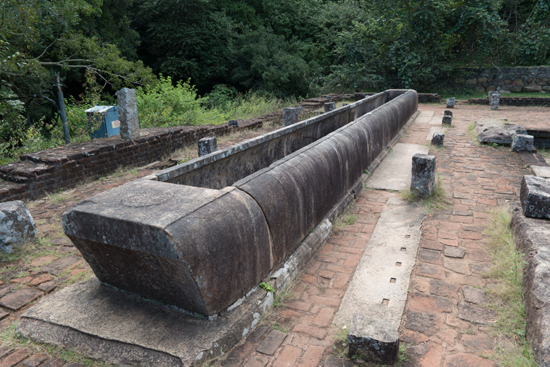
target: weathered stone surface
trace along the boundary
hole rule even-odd
[[[329,102],[324,104],[324,112],[329,112],[335,109],[336,107],[336,103],[334,102]]]
[[[449,110],[445,110],[444,113],[444,115],[447,115],[452,117],[453,115],[452,111]]]
[[[263,341],[256,349],[260,353],[268,355],[273,355],[285,339],[287,334],[281,332],[277,330],[272,330],[269,334]]]
[[[442,125],[451,126],[452,124],[452,116],[448,115],[444,115],[442,119]]]
[[[17,311],[27,304],[41,296],[43,293],[40,291],[33,288],[20,288],[6,295],[0,299],[0,305],[14,311]]]
[[[272,267],[271,246],[269,231],[262,212],[254,200],[241,191],[231,187],[221,190],[213,190],[146,180],[137,180],[100,194],[78,204],[63,215],[64,231],[79,249],[100,280],[121,289],[132,292],[207,316],[214,315],[225,309],[242,297],[265,277]]]
[[[446,103],[446,107],[449,108],[454,108],[456,101],[455,97],[450,97],[452,98],[447,98]]]
[[[520,200],[523,211],[523,213],[526,217],[550,219],[550,182],[546,179],[536,176],[526,175],[521,179]]]
[[[514,152],[531,152],[533,148],[534,139],[535,138],[531,135],[515,134],[517,135],[514,135],[512,144],[511,149]]]
[[[216,151],[217,149],[217,138],[215,137],[208,137],[198,140],[198,153],[199,157],[210,154],[211,153]]]
[[[499,121],[495,119],[481,119],[476,121],[475,130],[478,134],[478,140],[482,143],[494,143],[508,145],[512,144],[514,134],[525,134],[526,130],[523,126],[519,125],[508,124],[504,125]]]
[[[443,133],[434,133],[431,141],[431,145],[438,146],[443,146],[444,142],[445,134]]]
[[[526,334],[530,346],[535,353],[540,366],[550,366],[550,294],[548,282],[550,278],[550,221],[528,218],[523,215],[522,206],[518,203],[513,203],[511,207],[512,215],[512,227],[516,244],[519,250],[526,255],[525,259],[527,263],[524,270],[523,285],[525,301],[526,323]]]
[[[399,333],[392,323],[381,319],[376,319],[366,322],[364,315],[360,314],[354,314],[352,318],[350,329],[347,338],[349,347],[348,358],[358,357],[364,361],[382,364],[393,364],[397,359],[399,348]]]
[[[458,318],[466,321],[473,322],[486,325],[493,324],[496,320],[496,316],[493,310],[475,305],[468,302],[460,302],[459,305]]]
[[[542,87],[538,85],[535,85],[531,86],[526,86],[522,88],[522,92],[540,92],[542,89]]]
[[[298,122],[299,114],[301,110],[301,108],[284,108],[283,111],[283,126],[287,126],[292,125]]]
[[[411,191],[412,192],[421,197],[425,197],[431,194],[435,185],[435,180],[436,158],[435,156],[420,154],[414,154],[412,161],[412,166]]]
[[[463,294],[466,301],[472,303],[480,305],[487,304],[490,302],[490,299],[484,291],[480,289],[472,287],[472,286],[465,285],[463,288]]]
[[[490,105],[492,110],[498,110],[498,108],[500,100],[500,94],[493,92],[494,93],[489,92]]]
[[[228,120],[228,125],[231,126],[239,127],[239,120],[230,120],[229,122]]]
[[[11,201],[0,203],[0,250],[9,253],[13,251],[13,247],[20,245],[25,242],[32,239],[36,236],[36,227],[31,215],[22,201]]]
[[[260,316],[273,302],[272,294],[259,289],[244,300],[241,306],[225,313],[213,321],[201,320],[173,308],[145,300],[138,296],[103,285],[93,277],[85,281],[68,287],[44,299],[22,315],[17,327],[17,332],[26,337],[69,350],[75,350],[89,357],[102,360],[117,365],[145,365],[161,367],[180,367],[203,364],[206,360],[220,355],[232,347],[258,323]]]
[[[60,275],[66,269],[73,265],[82,260],[80,257],[74,255],[70,255],[58,259],[47,265],[41,268],[41,272],[49,273],[55,275]]]
[[[138,113],[136,101],[136,93],[134,89],[123,88],[116,92],[120,124],[120,137],[123,139],[135,139],[140,137]]]
[[[444,253],[445,256],[455,258],[463,258],[466,252],[467,251],[462,248],[461,248],[453,246],[445,246]]]
[[[436,322],[436,315],[429,313],[408,311],[407,313],[406,328],[429,336],[434,335],[437,331]]]

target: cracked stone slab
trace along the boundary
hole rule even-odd
[[[467,302],[460,302],[459,306],[458,317],[463,320],[475,323],[487,325],[492,324],[496,322],[496,316],[494,311],[487,308],[478,306]]]
[[[531,166],[531,167],[535,173],[536,176],[544,178],[550,178],[550,167],[546,166]]]
[[[393,148],[389,154],[385,157],[380,165],[370,177],[366,184],[368,188],[387,190],[392,190],[399,191],[407,189],[411,183],[412,157],[416,154],[429,154],[429,147],[422,145],[398,143]]]

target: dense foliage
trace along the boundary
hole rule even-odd
[[[98,102],[114,103],[113,91],[125,86],[140,89],[140,105],[146,126],[207,122],[209,115],[214,121],[223,120],[228,112],[224,109],[250,91],[257,97],[268,94],[272,98],[305,97],[325,90],[378,89],[397,87],[428,89],[445,80],[456,66],[548,65],[550,57],[550,0],[197,0],[1,0],[0,39],[0,151],[23,145],[30,128],[45,139],[57,139],[58,119],[52,100],[56,100],[54,84],[58,73],[62,81],[71,115],[84,117],[78,110]],[[85,123],[76,123],[70,129],[85,136]],[[191,118],[199,109],[201,118]]]

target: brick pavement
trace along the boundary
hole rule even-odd
[[[475,304],[484,298],[477,289],[490,286],[482,275],[491,265],[483,250],[483,240],[490,209],[518,197],[520,178],[529,171],[518,156],[507,151],[473,144],[466,130],[471,121],[483,117],[507,117],[510,122],[536,127],[543,126],[548,109],[505,107],[495,113],[486,106],[468,106],[459,104],[454,111],[454,128],[449,129],[445,143],[446,149],[433,151],[438,160],[438,169],[453,205],[447,210],[428,216],[423,225],[421,247],[416,268],[413,272],[401,339],[409,345],[407,366],[489,366],[493,363],[480,357],[480,352],[491,354],[495,346],[488,326],[478,322],[491,319],[491,315],[485,314]],[[344,348],[336,336],[342,333],[330,324],[387,199],[399,193],[369,190],[361,192],[351,213],[358,216],[355,224],[331,235],[298,278],[280,307],[274,308],[256,329],[218,364],[225,366],[354,366],[353,362],[340,358]],[[134,176],[103,180],[76,189],[75,193],[55,203],[48,199],[29,203],[31,212],[39,224],[39,234],[52,243],[54,250],[30,263],[16,262],[2,265],[0,291],[0,329],[5,330],[27,308],[39,299],[63,286],[63,277],[87,276],[89,268],[61,232],[59,215],[76,202],[134,178]],[[4,346],[0,348],[0,366],[77,366],[40,352]],[[400,142],[424,144],[430,125],[413,124]],[[442,115],[445,105],[420,105],[419,109]],[[149,173],[145,170],[135,174],[141,176]],[[251,136],[237,137],[240,141]]]

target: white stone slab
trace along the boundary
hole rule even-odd
[[[546,166],[531,166],[531,167],[535,173],[536,176],[544,178],[550,178],[550,167]]]
[[[391,190],[400,191],[410,187],[411,179],[412,159],[413,155],[419,153],[428,155],[429,147],[422,145],[397,143],[393,148],[391,152],[385,157],[380,165],[374,172],[367,182],[367,187],[375,189]]]
[[[364,315],[366,321],[374,319],[385,320],[392,323],[395,328],[399,328],[407,297],[411,273],[415,263],[421,235],[421,224],[425,214],[424,208],[417,204],[407,202],[398,198],[389,198],[385,206],[371,238],[353,277],[349,287],[343,299],[339,310],[333,322],[337,327],[349,326],[353,314],[358,313]]]
[[[430,125],[442,125],[442,116],[436,116],[432,118],[431,119],[429,122]]]
[[[426,138],[427,141],[431,141],[435,133],[443,133],[443,135],[446,131],[446,129],[441,127],[431,127],[429,132]]]
[[[415,120],[414,123],[426,124],[430,122],[434,114],[434,111],[421,111]]]

